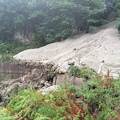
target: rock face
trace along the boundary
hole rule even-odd
[[[53,43],[43,47],[36,49],[30,49],[22,52],[14,56],[15,59],[20,60],[32,61],[37,62],[39,61],[45,64],[48,63],[54,63],[56,67],[57,66],[59,67],[59,71],[62,73],[65,73],[70,65],[73,64],[79,66],[84,66],[92,68],[98,71],[100,65],[102,60],[106,61],[105,62],[103,69],[103,73],[107,74],[106,73],[107,69],[111,69],[110,70],[113,76],[114,75],[118,73],[120,73],[120,39],[119,34],[117,30],[114,26],[115,26],[115,22],[112,22],[108,24],[101,27],[97,30],[91,33],[79,35],[72,38],[68,38],[67,40],[60,42]]]
[[[14,39],[19,42],[26,44],[31,42],[32,41],[34,37],[34,33],[32,32],[25,32],[21,31],[23,32],[19,31],[16,31],[14,34]]]

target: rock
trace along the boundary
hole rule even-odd
[[[109,22],[115,21],[117,16],[117,13],[113,11],[109,14],[109,15],[107,19]]]
[[[83,87],[81,86],[85,85],[85,83],[83,79],[84,78],[80,78],[76,77],[73,81],[73,84],[78,87]]]
[[[44,95],[48,94],[50,91],[54,91],[58,89],[60,87],[58,85],[54,85],[47,88],[46,88],[42,89],[44,88],[40,89],[40,92]]]
[[[50,82],[48,83],[52,85],[53,84],[52,81],[48,81]]]
[[[53,85],[59,85],[65,82],[68,82],[69,78],[69,75],[65,74],[59,74],[55,77],[54,77],[53,81]]]
[[[69,60],[68,65],[75,65],[75,61],[70,61]]]
[[[74,76],[70,76],[68,82],[72,82],[72,84],[75,78]]]
[[[69,82],[73,83],[73,85],[77,86],[75,87],[80,87],[86,84],[86,83],[83,78],[73,77],[75,76],[70,76],[67,74],[59,74],[55,77],[54,77],[53,81],[53,85],[59,85],[65,82],[71,83]]]
[[[40,70],[38,69],[33,69],[31,74],[32,74],[33,77],[37,77],[41,75],[39,74]]]
[[[51,86],[52,85],[47,82],[45,82],[45,86],[48,87],[49,87]]]
[[[49,87],[53,84],[51,83],[49,83],[46,78],[48,71],[45,71],[43,68],[42,74],[40,71],[42,70],[35,68],[37,69],[31,70],[33,71],[29,73],[24,76],[17,79],[16,79],[9,81],[1,81],[0,84],[0,96],[1,94],[0,99],[1,102],[1,97],[4,102],[8,100],[9,99],[9,95],[8,97],[9,93],[11,93],[15,91],[13,90],[17,87],[24,88],[22,89],[26,88],[25,89],[29,87],[30,86],[31,86],[36,89],[39,89],[43,87],[47,88],[45,87]]]
[[[14,34],[14,39],[19,42],[26,43],[30,43],[34,37],[34,36],[33,32],[26,31],[28,32],[20,31],[16,31]]]
[[[40,82],[41,85],[44,85],[45,83],[44,79],[43,81],[42,79]]]
[[[63,63],[65,64],[60,66],[63,66],[59,68],[59,73],[63,74],[67,72],[70,66],[70,65],[67,64],[69,63]]]

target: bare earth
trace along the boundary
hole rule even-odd
[[[110,69],[112,75],[116,77],[117,74],[120,73],[120,37],[118,32],[115,28],[115,22],[112,22],[108,24],[104,26],[103,26],[95,31],[95,32],[87,34],[78,35],[61,42],[58,42],[50,44],[40,48],[26,50],[14,56],[15,59],[20,60],[30,61],[37,62],[42,62],[43,64],[50,63],[54,63],[56,67],[57,66],[58,66],[60,71],[65,73],[69,66],[68,64],[75,63],[75,65],[82,66],[86,66],[95,69],[97,72],[102,60],[106,61],[105,62],[103,69],[103,73],[106,73],[107,69]]]

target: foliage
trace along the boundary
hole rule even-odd
[[[5,42],[0,42],[0,57],[1,55],[0,60],[5,61],[13,61],[13,55],[14,55],[26,49],[31,48],[33,47],[29,45],[24,45],[20,43],[16,42],[12,42],[12,43],[7,41]]]
[[[15,119],[11,116],[10,117],[10,112],[6,110],[8,109],[5,108],[0,108],[0,119],[3,120],[11,120]]]
[[[73,76],[79,77],[87,79],[93,78],[95,75],[96,74],[94,70],[93,69],[85,68],[80,68],[76,66],[70,66],[69,70],[68,71],[69,74]]]
[[[17,0],[8,0],[7,2],[3,0],[0,0],[0,40],[10,40],[14,35],[15,31],[24,31],[25,33],[31,31],[35,33],[36,35],[34,39],[34,44],[37,46],[44,45],[48,43],[59,41],[60,41],[68,37],[76,34],[80,32],[81,31],[88,31],[105,23],[105,12],[106,12],[108,8],[112,7],[107,3],[111,3],[113,1],[107,2],[105,1],[107,0],[89,0],[91,1],[85,0],[74,0],[76,1],[70,0],[23,0],[25,1]]]
[[[109,14],[113,11],[117,11],[118,15],[118,18],[117,27],[119,31],[120,22],[119,17],[120,19],[120,4],[119,0],[67,0],[37,0],[23,0],[25,1],[17,0],[7,0],[7,2],[3,0],[0,0],[0,40],[6,41],[7,40],[11,40],[13,37],[15,32],[18,31],[24,31],[24,33],[33,32],[35,33],[35,37],[33,43],[34,45],[38,47],[52,42],[60,41],[78,33],[82,31],[84,31],[89,32],[89,31],[106,23],[107,22],[106,20]]]
[[[120,108],[119,104],[120,100],[120,78],[116,79],[113,79],[113,78],[109,76],[109,69],[106,76],[99,77],[97,74],[96,77],[92,77],[91,80],[87,81],[87,84],[81,88],[76,90],[74,86],[66,83],[58,89],[59,90],[48,92],[50,93],[45,96],[43,96],[39,90],[36,91],[35,89],[31,88],[23,90],[18,90],[18,94],[17,95],[11,94],[10,101],[7,106],[6,108],[0,108],[0,117],[4,120],[56,120],[104,120],[115,119],[119,118],[119,113],[117,112]],[[77,94],[77,99],[76,97]]]
[[[118,105],[120,101],[120,78],[116,79],[111,78],[109,75],[109,71],[108,69],[107,75],[102,77],[103,78],[96,77],[96,79],[91,80],[93,81],[88,81],[87,85],[83,87],[81,92],[80,95],[82,95],[84,99],[84,102],[87,103],[90,111],[90,113],[97,113],[98,115],[94,116],[98,119],[96,120],[108,120],[110,118],[117,118],[118,114],[116,110],[116,109],[120,107],[119,105],[118,107]]]
[[[9,104],[7,105],[6,109],[7,111],[5,112],[9,112],[11,117],[13,117],[13,120],[15,119],[24,120],[36,120],[40,118],[42,120],[42,119],[45,120],[62,120],[71,119],[76,120],[83,119],[82,114],[83,112],[84,114],[83,108],[84,107],[75,102],[75,94],[69,89],[63,90],[65,89],[60,88],[55,92],[53,92],[46,96],[44,96],[38,91],[33,90],[35,89],[30,88],[22,91],[19,91],[17,96],[13,95],[11,95],[11,100]],[[6,120],[6,116],[3,116],[3,120],[5,118]],[[1,111],[0,109],[0,114],[2,114]]]

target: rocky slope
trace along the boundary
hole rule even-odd
[[[120,37],[118,32],[115,28],[115,22],[112,22],[106,25],[105,25],[91,33],[87,34],[78,35],[67,39],[67,40],[60,42],[53,43],[43,47],[36,49],[30,49],[22,52],[14,56],[15,59],[19,60],[32,61],[37,62],[41,62],[45,64],[48,63],[52,63],[59,67],[59,70],[62,72],[66,72],[70,64],[74,64],[80,66],[86,66],[94,69],[97,71],[100,65],[102,60],[104,60],[105,61],[103,69],[103,73],[105,73],[109,68],[112,74],[112,75],[116,76],[117,73],[120,73]]]

